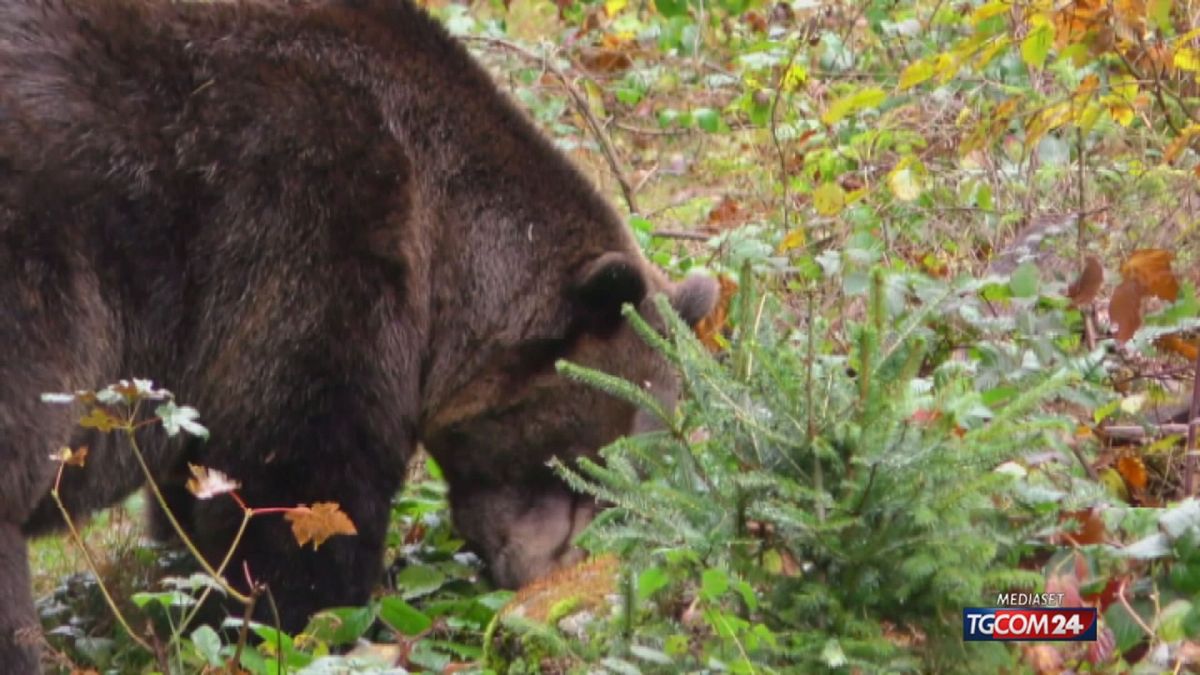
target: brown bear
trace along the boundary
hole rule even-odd
[[[228,499],[184,499],[179,482],[188,461],[220,469],[243,483],[242,497],[253,507],[337,501],[359,531],[302,551],[280,519],[256,518],[233,562],[270,587],[286,629],[295,630],[319,607],[363,603],[380,576],[390,501],[419,442],[440,462],[448,479],[455,522],[503,586],[517,586],[577,556],[570,543],[596,506],[568,490],[546,466],[548,458],[588,454],[640,424],[632,406],[555,374],[555,361],[563,358],[626,378],[670,402],[675,385],[667,364],[632,332],[619,309],[628,302],[658,323],[650,298],[664,292],[684,319],[694,323],[712,307],[715,284],[701,276],[674,285],[646,263],[622,221],[436,22],[406,0],[171,2],[167,0],[3,0],[0,4],[0,661],[6,674],[37,671],[26,538],[54,527],[61,520],[47,496],[57,468],[46,456],[69,441],[92,447],[86,468],[68,470],[61,493],[73,515],[109,505],[143,482],[128,450],[109,438],[84,438],[75,426],[79,411],[40,403],[39,393],[100,386],[131,375],[150,377],[202,411],[212,439],[188,444],[146,439],[147,458],[207,556],[224,553],[240,516]]]

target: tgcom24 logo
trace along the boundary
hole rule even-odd
[[[963,609],[963,641],[1095,641],[1097,637],[1097,612],[1096,608],[1076,607],[1062,607],[1063,596],[1059,593],[1028,594],[1024,593],[1000,594],[995,607],[986,608],[976,607]]]

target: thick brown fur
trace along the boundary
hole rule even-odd
[[[74,431],[78,412],[39,403],[39,393],[97,387],[127,376],[151,377],[201,412],[213,435],[208,443],[146,442],[148,459],[208,557],[224,553],[239,516],[229,499],[194,502],[179,487],[187,460],[225,471],[243,483],[243,498],[254,507],[336,501],[357,525],[358,534],[301,551],[280,519],[256,518],[231,567],[268,584],[291,631],[320,607],[364,602],[380,574],[389,507],[414,447],[422,442],[442,465],[450,484],[455,522],[505,586],[517,586],[577,556],[569,543],[595,507],[567,490],[544,466],[549,457],[588,454],[637,424],[630,406],[554,374],[554,360],[562,357],[643,383],[669,402],[673,387],[667,368],[619,317],[622,301],[652,315],[651,295],[670,293],[684,317],[696,321],[714,302],[711,280],[694,278],[676,287],[644,262],[622,222],[588,184],[496,89],[490,79],[440,27],[405,0],[183,3],[160,0],[1,0],[0,5],[0,662],[7,674],[37,671],[36,650],[19,636],[34,622],[24,539],[56,525],[58,516],[47,496],[57,466],[46,456],[69,441],[92,445],[88,466],[68,471],[61,493],[75,515],[111,504],[143,483],[127,447]]]

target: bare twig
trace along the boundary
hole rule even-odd
[[[1182,435],[1188,433],[1189,424],[1169,423],[1167,424],[1141,426],[1133,425],[1118,425],[1102,427],[1101,432],[1105,437],[1115,440],[1136,440],[1173,435]]]
[[[695,134],[695,129],[689,128],[659,129],[642,127],[619,121],[614,121],[613,126],[629,133],[641,135],[656,136],[683,136]]]
[[[716,235],[706,233],[682,231],[666,230],[655,230],[651,232],[651,236],[656,238],[685,240],[698,241],[706,241]]]
[[[239,667],[241,655],[247,642],[249,628],[257,602],[263,592],[263,585],[255,585],[251,590],[249,596],[249,600],[246,604],[242,624],[239,629],[238,636],[238,640],[233,654],[227,664],[231,672],[235,672]],[[279,653],[282,661],[282,652]]]
[[[633,189],[621,167],[617,151],[603,127],[592,112],[586,99],[573,84],[565,73],[553,64],[549,54],[539,55],[513,42],[499,38],[483,36],[464,36],[460,39],[501,48],[532,61],[541,63],[542,67],[557,78],[574,102],[576,107],[587,123],[598,144],[611,172],[618,183],[630,212],[636,214],[640,213]]]
[[[1183,482],[1183,489],[1184,497],[1189,497],[1195,495],[1195,476],[1197,468],[1196,445],[1197,419],[1200,415],[1200,355],[1198,355],[1194,368],[1193,387],[1187,426],[1187,441],[1185,447],[1185,460]]]
[[[81,552],[86,565],[97,581],[97,585],[105,602],[117,621],[131,639],[148,653],[155,653],[154,648],[136,633],[131,627],[109,590],[90,551],[86,545],[60,495],[58,481],[56,483],[50,494],[66,524],[71,540]],[[59,475],[61,481],[62,465],[60,464]]]
[[[786,156],[779,139],[778,133],[777,110],[779,102],[783,95],[783,89],[787,81],[788,74],[801,47],[805,42],[802,36],[798,36],[797,40],[790,53],[787,61],[776,80],[775,94],[772,100],[769,119],[771,136],[779,162],[780,180],[782,195],[781,207],[784,230],[790,232],[789,183]]]

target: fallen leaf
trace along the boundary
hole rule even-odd
[[[1147,472],[1144,464],[1140,457],[1132,455],[1126,455],[1118,458],[1116,465],[1117,470],[1130,488],[1138,490],[1145,489],[1147,482]]]
[[[188,463],[192,477],[186,482],[186,487],[197,499],[206,500],[222,494],[232,492],[240,488],[240,483],[220,471]]]
[[[317,502],[310,507],[301,505],[287,511],[283,517],[291,523],[294,537],[301,547],[312,541],[314,551],[331,536],[340,535],[356,535],[357,531],[352,521],[340,508],[338,504],[333,502]]]
[[[719,351],[722,347],[723,338],[722,333],[728,318],[728,311],[732,298],[737,291],[738,285],[729,276],[720,276],[718,280],[720,288],[718,301],[712,311],[697,324],[694,330],[700,341],[713,352]]]
[[[573,566],[561,568],[537,579],[519,589],[514,597],[499,610],[500,617],[514,616],[543,623],[552,618],[564,605],[578,607],[576,611],[591,610],[595,611],[608,605],[610,597],[616,588],[620,572],[620,562],[614,555],[606,554],[585,560]]]
[[[1141,303],[1144,292],[1143,285],[1136,280],[1128,279],[1117,286],[1113,293],[1109,306],[1109,316],[1117,325],[1117,340],[1123,342],[1132,338],[1141,324]]]
[[[1081,525],[1072,532],[1064,531],[1059,534],[1067,542],[1074,545],[1085,545],[1102,543],[1105,539],[1106,528],[1102,517],[1098,508],[1091,508],[1082,510],[1062,512],[1059,517],[1059,521],[1064,523],[1072,520]]]
[[[1156,347],[1161,351],[1173,353],[1180,355],[1190,361],[1195,361],[1200,355],[1200,347],[1198,347],[1196,341],[1186,340],[1177,335],[1165,335],[1158,338],[1155,342]]]
[[[1147,292],[1167,301],[1173,302],[1177,298],[1179,287],[1178,281],[1171,269],[1172,253],[1162,249],[1142,249],[1133,252],[1122,265],[1120,271],[1123,279],[1137,281]]]
[[[707,220],[709,225],[721,227],[727,227],[737,224],[742,211],[741,206],[736,200],[726,196],[710,211]]]
[[[1078,278],[1068,287],[1067,296],[1077,308],[1091,304],[1095,299],[1103,283],[1103,269],[1099,260],[1094,256],[1088,256]]]
[[[1055,646],[1046,644],[1039,644],[1022,646],[1023,658],[1027,665],[1038,675],[1057,675],[1064,672],[1062,655]]]
[[[780,243],[778,249],[780,253],[784,253],[802,246],[807,242],[807,234],[805,229],[801,226],[794,229],[787,233]]]
[[[631,57],[624,52],[607,49],[595,49],[580,52],[579,61],[587,70],[598,73],[618,73],[629,69],[633,64]]]

